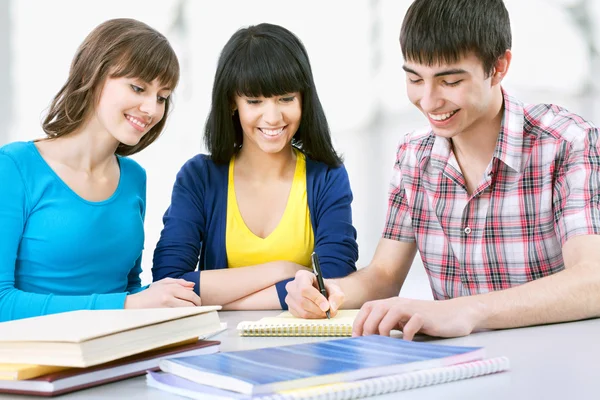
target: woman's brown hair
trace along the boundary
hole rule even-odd
[[[107,77],[135,77],[151,84],[157,78],[161,84],[173,90],[178,83],[180,70],[177,57],[167,39],[159,32],[142,22],[132,19],[113,19],[100,24],[90,33],[79,47],[72,62],[67,81],[54,98],[42,126],[48,137],[55,138],[66,135],[80,128],[96,104],[98,96]],[[170,106],[171,95],[165,102],[165,116],[134,146],[119,144],[115,154],[126,156],[137,153],[152,143],[159,136],[165,125]]]

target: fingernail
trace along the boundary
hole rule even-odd
[[[331,301],[330,304],[330,308],[333,310],[337,310],[337,304],[333,301]]]
[[[321,302],[319,306],[322,311],[327,311],[329,308],[329,306],[327,302]]]

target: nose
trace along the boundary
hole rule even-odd
[[[150,94],[145,96],[143,101],[140,105],[140,111],[145,114],[152,119],[156,116],[158,107],[157,98],[157,94]]]
[[[267,124],[272,125],[276,125],[281,122],[282,116],[282,112],[279,105],[275,102],[268,101],[265,106],[265,110],[263,114],[263,119]]]
[[[423,84],[423,90],[421,98],[419,102],[422,110],[426,112],[433,112],[437,110],[441,107],[443,102],[441,97],[437,86],[432,84]]]

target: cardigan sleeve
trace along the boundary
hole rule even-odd
[[[178,173],[172,192],[171,203],[163,218],[164,227],[154,253],[152,270],[154,282],[167,277],[184,279],[195,283],[194,290],[200,296],[200,271],[196,271],[204,235],[205,217],[203,209],[203,181],[202,177],[204,160],[200,156],[196,156],[186,163]]]
[[[315,246],[314,251],[317,253],[324,278],[333,278],[344,277],[356,270],[356,262],[358,258],[358,245],[356,241],[357,234],[352,222],[352,214],[351,205],[353,197],[347,172],[343,165],[336,168],[328,168],[320,176],[316,176],[313,190],[314,205],[309,203],[315,236]],[[276,288],[282,309],[288,309],[284,299],[287,295],[285,285],[294,278],[276,283]]]

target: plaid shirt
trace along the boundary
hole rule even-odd
[[[435,136],[430,129],[405,135],[399,146],[390,190],[388,215],[383,238],[416,243],[428,275],[435,300],[505,289],[564,270],[561,246],[570,238],[579,235],[600,234],[600,151],[599,130],[587,121],[555,105],[524,105],[504,92],[504,117],[494,154],[482,180],[471,196],[467,193],[465,181],[448,139]]]

